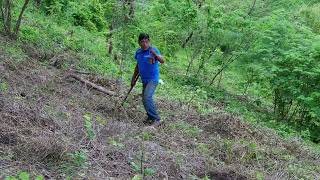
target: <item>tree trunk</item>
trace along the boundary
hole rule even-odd
[[[3,9],[3,3],[1,0],[0,9],[1,13],[1,17],[3,25],[5,25],[5,15]]]
[[[186,72],[186,76],[187,76],[191,68],[193,62],[195,58],[197,53],[194,52],[191,56],[189,62]]]
[[[193,31],[191,31],[191,32],[185,41],[182,45],[182,48],[185,48],[186,44],[189,42],[193,35]]]
[[[2,9],[3,13],[3,20],[4,30],[5,34],[10,36],[11,34],[11,7],[12,3],[11,5],[11,0],[4,0],[4,3],[2,5],[3,11]]]
[[[123,9],[125,13],[126,13],[128,9],[129,9],[129,10],[128,14],[123,15],[125,16],[124,19],[125,17],[125,22],[130,22],[128,21],[134,17],[134,7],[135,1],[133,0],[125,0],[123,3]]]
[[[218,71],[213,77],[209,85],[210,86],[212,85],[215,80],[220,74],[221,72],[222,74],[223,70],[225,70],[228,66],[229,65],[239,56],[235,57],[234,56],[233,54],[226,62],[227,63],[222,64],[221,68],[218,70]]]
[[[14,33],[14,38],[16,38],[18,34],[22,18],[24,12],[27,7],[27,6],[29,2],[29,0],[25,0],[24,4],[20,12],[16,25]]]
[[[110,54],[112,54],[113,46],[112,40],[113,28],[113,21],[109,26],[109,34],[107,35],[108,49],[108,54],[112,55]]]
[[[223,74],[223,73],[224,72],[220,73],[220,75],[217,87],[219,90],[220,87]]]
[[[211,49],[209,55],[207,59],[203,58],[201,58],[201,64],[199,66],[198,70],[196,74],[196,76],[200,75],[200,71],[205,68],[204,64],[206,61],[210,61],[211,58],[214,54],[216,50],[217,46],[215,48]]]
[[[221,73],[232,63],[241,55],[236,55],[235,57],[233,53],[231,56],[222,66],[214,76],[211,81],[209,85],[210,86],[212,85],[214,81],[218,76]],[[246,51],[251,47],[251,44],[246,44],[244,48],[245,52]],[[246,42],[241,42],[240,46],[244,43]]]
[[[128,16],[132,19],[134,18],[135,2],[136,1],[132,0],[128,2],[129,8],[129,12]]]
[[[254,1],[248,13],[247,12],[247,16],[250,16],[254,9],[256,4],[256,0],[254,0]]]

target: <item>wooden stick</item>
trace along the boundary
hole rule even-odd
[[[129,90],[121,104],[122,107],[124,103],[128,97],[132,90],[134,86],[131,86]],[[137,82],[137,80],[138,80],[140,75],[138,74],[135,78],[135,82]]]
[[[91,82],[81,77],[74,74],[68,74],[68,77],[71,77],[81,82],[94,88],[99,91],[109,95],[116,95],[116,93],[112,91],[106,89]]]

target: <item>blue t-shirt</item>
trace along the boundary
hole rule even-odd
[[[144,50],[140,48],[136,51],[135,56],[135,58],[137,62],[139,70],[140,78],[141,76],[142,83],[146,83],[150,81],[151,80],[159,81],[159,63],[155,58],[150,52],[151,48],[152,49],[157,53],[155,54],[160,55],[160,51],[156,48],[154,47],[150,47],[146,50]],[[155,62],[152,65],[149,61],[149,58],[153,58]]]

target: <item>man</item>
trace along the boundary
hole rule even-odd
[[[149,124],[155,127],[160,126],[160,117],[158,114],[157,109],[153,100],[153,95],[155,91],[158,84],[159,78],[159,71],[158,62],[164,63],[164,61],[160,54],[159,50],[155,47],[151,47],[149,43],[150,39],[148,34],[144,33],[140,33],[138,38],[138,42],[141,47],[136,51],[135,56],[137,63],[135,67],[131,82],[131,86],[134,86],[136,82],[137,76],[141,75],[140,76],[143,84],[142,99],[145,110],[147,114],[147,120],[143,123]]]

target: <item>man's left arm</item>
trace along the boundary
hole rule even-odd
[[[158,51],[158,53],[153,49],[151,49],[150,52],[155,58],[157,60],[162,64],[164,63],[164,59],[163,58],[160,54]]]

